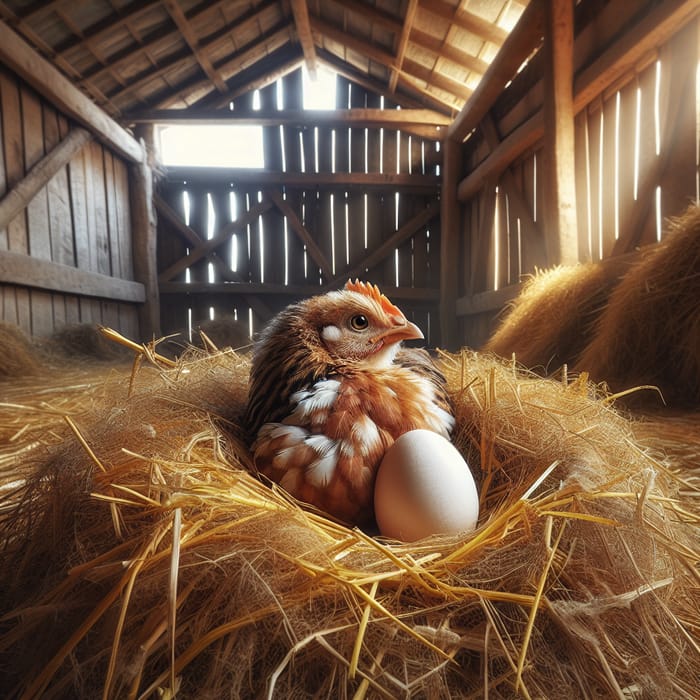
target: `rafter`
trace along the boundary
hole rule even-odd
[[[175,0],[162,0],[164,5],[195,57],[199,65],[219,91],[223,93],[227,89],[224,81],[219,73],[214,67],[205,49],[203,49],[198,38],[180,6]]]
[[[301,44],[306,65],[307,71],[312,79],[316,79],[317,67],[317,61],[313,36],[309,20],[308,6],[306,0],[290,0],[297,35]]]
[[[395,92],[400,71],[402,67],[406,50],[418,7],[418,0],[409,0],[402,30],[398,44],[396,59],[396,66],[391,69],[391,76],[389,82],[389,90],[392,94]]]

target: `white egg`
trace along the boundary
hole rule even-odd
[[[423,429],[410,431],[400,436],[387,451],[378,469],[374,497],[376,519],[382,535],[407,542],[440,533],[455,533],[472,531],[477,525],[479,506],[477,488],[468,466],[456,448],[446,439],[434,432]]]

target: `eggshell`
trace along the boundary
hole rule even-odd
[[[404,541],[412,541],[438,533],[454,533],[472,531],[477,525],[479,505],[477,489],[468,466],[456,448],[446,439],[434,432],[423,429],[410,431],[400,436],[387,451],[378,469],[374,495],[375,514],[381,535]]]

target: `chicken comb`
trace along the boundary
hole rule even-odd
[[[387,314],[392,315],[404,316],[400,309],[393,304],[385,295],[381,293],[378,287],[369,283],[362,282],[357,279],[353,282],[349,279],[345,286],[345,290],[356,292],[368,297],[379,303],[381,307]]]

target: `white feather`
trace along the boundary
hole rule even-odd
[[[352,434],[353,440],[357,442],[360,448],[360,454],[366,456],[377,449],[381,440],[377,426],[368,416],[361,416],[352,427]]]
[[[285,421],[291,423],[301,425],[309,422],[309,417],[320,412],[327,413],[332,407],[337,399],[340,386],[340,382],[336,380],[325,379],[317,381],[312,387],[296,392],[291,397],[292,402],[297,404],[295,409]]]
[[[321,487],[325,487],[333,476],[337,463],[337,456],[338,446],[337,442],[323,435],[312,435],[307,438],[306,444],[314,449],[318,457],[307,466],[305,475],[308,482],[314,486]]]

